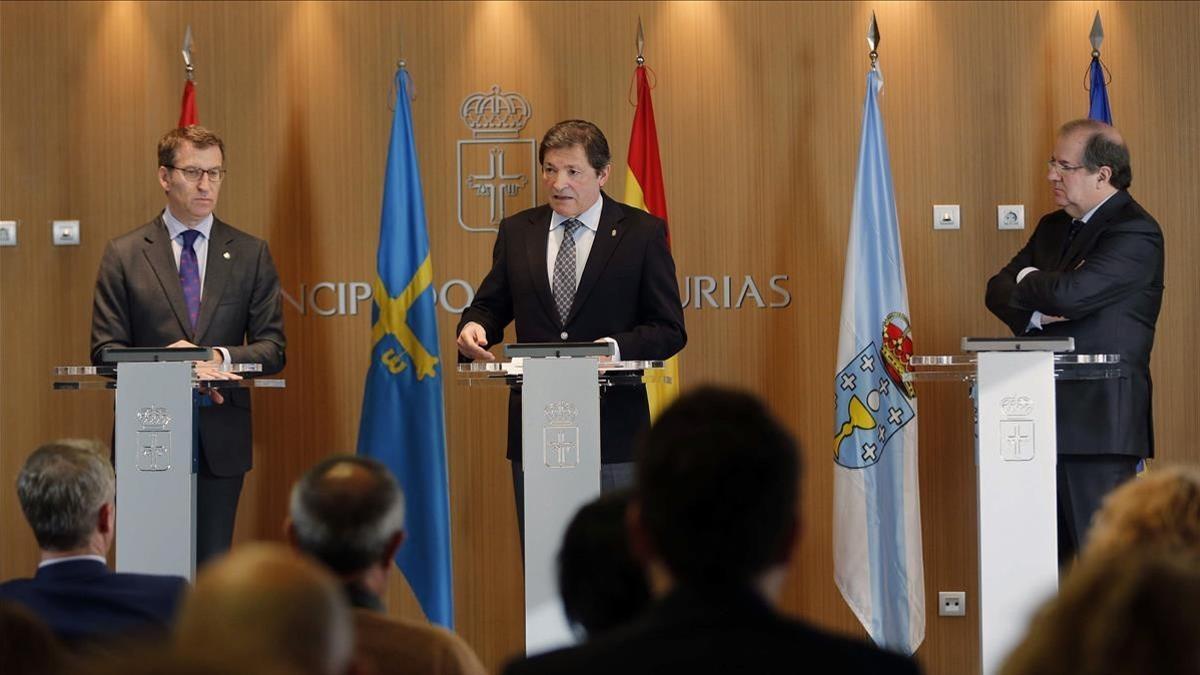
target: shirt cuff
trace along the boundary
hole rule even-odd
[[[1016,282],[1019,284],[1026,276],[1032,272],[1039,271],[1039,269],[1031,266],[1023,268],[1016,276]]]
[[[619,345],[616,340],[610,337],[604,337],[599,340],[607,342],[613,345],[613,349],[614,351],[612,357],[613,361],[621,361],[620,353],[620,349]]]
[[[223,347],[211,347],[215,351],[219,351],[222,356],[222,365],[231,364],[232,362],[230,354],[227,348]]]
[[[1043,329],[1042,321],[1043,315],[1040,311],[1034,311],[1031,316],[1026,331],[1034,329],[1041,330]]]

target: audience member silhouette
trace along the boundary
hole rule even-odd
[[[405,501],[398,483],[385,466],[372,459],[348,455],[331,457],[313,467],[293,486],[285,529],[294,547],[314,558],[337,576],[352,607],[359,657],[384,674],[484,675],[484,668],[467,644],[455,634],[434,625],[385,616],[382,599],[394,558],[404,539]]]
[[[249,663],[266,662],[289,667],[305,675],[347,675],[358,672],[354,656],[354,629],[349,606],[338,583],[325,569],[280,544],[254,543],[239,546],[226,555],[208,563],[198,576],[195,587],[185,601],[178,620],[176,643],[181,652],[217,654]]]
[[[855,640],[834,636],[778,613],[772,606],[781,592],[799,537],[800,460],[792,437],[756,397],[734,391],[705,387],[684,395],[666,410],[643,438],[636,453],[636,486],[628,517],[632,550],[648,571],[651,587],[658,600],[638,619],[582,645],[511,663],[504,672],[513,675],[548,673],[637,675],[643,673],[820,672],[889,674],[919,672],[913,661]]]
[[[104,445],[87,440],[67,440],[43,445],[32,453],[19,471],[17,481],[18,501],[40,547],[40,562],[34,578],[13,580],[0,584],[0,598],[23,605],[44,621],[57,636],[76,647],[85,641],[148,633],[165,633],[187,584],[182,577],[112,572],[105,560],[115,537],[115,476]]]
[[[1200,675],[1200,623],[1195,620],[1196,608],[1200,606],[1200,558],[1194,550],[1153,547],[1085,555],[1066,577],[1057,597],[1047,603],[1030,625],[1027,635],[1002,666],[1001,675]]]
[[[651,596],[645,573],[640,564],[632,555],[626,531],[625,520],[631,494],[627,489],[605,494],[581,508],[567,527],[558,559],[558,580],[565,613],[575,632],[581,637],[594,638],[634,619],[650,604]]]

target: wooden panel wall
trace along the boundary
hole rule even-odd
[[[1200,292],[1200,238],[1191,224],[1197,211],[1200,49],[1192,38],[1200,5],[1169,3],[350,3],[4,3],[0,4],[0,219],[20,219],[20,247],[0,249],[0,579],[31,573],[37,555],[10,488],[19,465],[37,443],[61,436],[109,437],[112,396],[103,392],[52,393],[47,382],[52,365],[86,362],[92,284],[104,241],[148,220],[163,204],[154,179],[154,143],[176,121],[183,74],[178,52],[186,24],[195,34],[200,119],[226,138],[230,174],[218,210],[222,218],[269,240],[289,294],[322,281],[372,280],[394,64],[405,57],[416,82],[415,116],[437,281],[481,278],[490,260],[491,236],[466,232],[455,224],[455,141],[470,136],[457,115],[463,97],[494,85],[526,95],[535,113],[522,135],[535,138],[559,118],[588,117],[608,132],[616,167],[609,193],[621,196],[632,108],[628,101],[637,18],[644,20],[679,275],[787,276],[792,302],[786,309],[686,310],[690,343],[681,360],[684,385],[720,381],[762,393],[808,449],[805,533],[784,603],[787,610],[838,631],[860,632],[832,584],[829,392],[866,70],[865,25],[874,8],[882,30],[883,110],[890,145],[918,352],[954,352],[960,336],[1003,333],[982,305],[985,281],[1029,235],[995,230],[995,205],[1023,202],[1030,224],[1053,206],[1043,176],[1056,125],[1086,112],[1087,34],[1096,9],[1103,13],[1113,112],[1133,151],[1136,197],[1161,220],[1168,244],[1167,289],[1154,357],[1157,439],[1164,462],[1200,459],[1185,422],[1197,407],[1193,307]],[[303,316],[288,305],[288,390],[256,396],[256,460],[241,505],[236,539],[278,538],[289,484],[317,458],[354,448],[370,332],[369,315]],[[503,457],[503,393],[447,387],[458,629],[493,668],[522,645],[520,564],[508,469]],[[968,402],[953,386],[922,389],[921,474],[929,620],[920,657],[931,674],[976,671],[977,620],[936,617],[937,590],[976,590],[973,468]],[[83,222],[82,247],[51,247],[48,221],[75,217]],[[964,228],[935,234],[930,223],[932,203],[961,203]],[[452,360],[454,315],[442,313],[441,354]]]

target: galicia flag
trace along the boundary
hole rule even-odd
[[[877,645],[911,655],[923,641],[925,630],[924,582],[918,484],[917,403],[911,384],[902,380],[913,351],[905,277],[888,150],[877,97],[882,87],[882,75],[874,68],[868,73],[857,174],[846,257],[836,373],[833,381],[836,405],[833,448],[834,470],[834,537],[835,579],[842,596]]]

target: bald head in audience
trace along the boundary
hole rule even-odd
[[[353,626],[349,607],[335,579],[321,567],[279,544],[257,543],[242,546],[204,568],[180,615],[176,640],[182,649],[215,651],[243,655],[247,658],[267,658],[310,675],[341,675],[355,672],[353,660]]]

